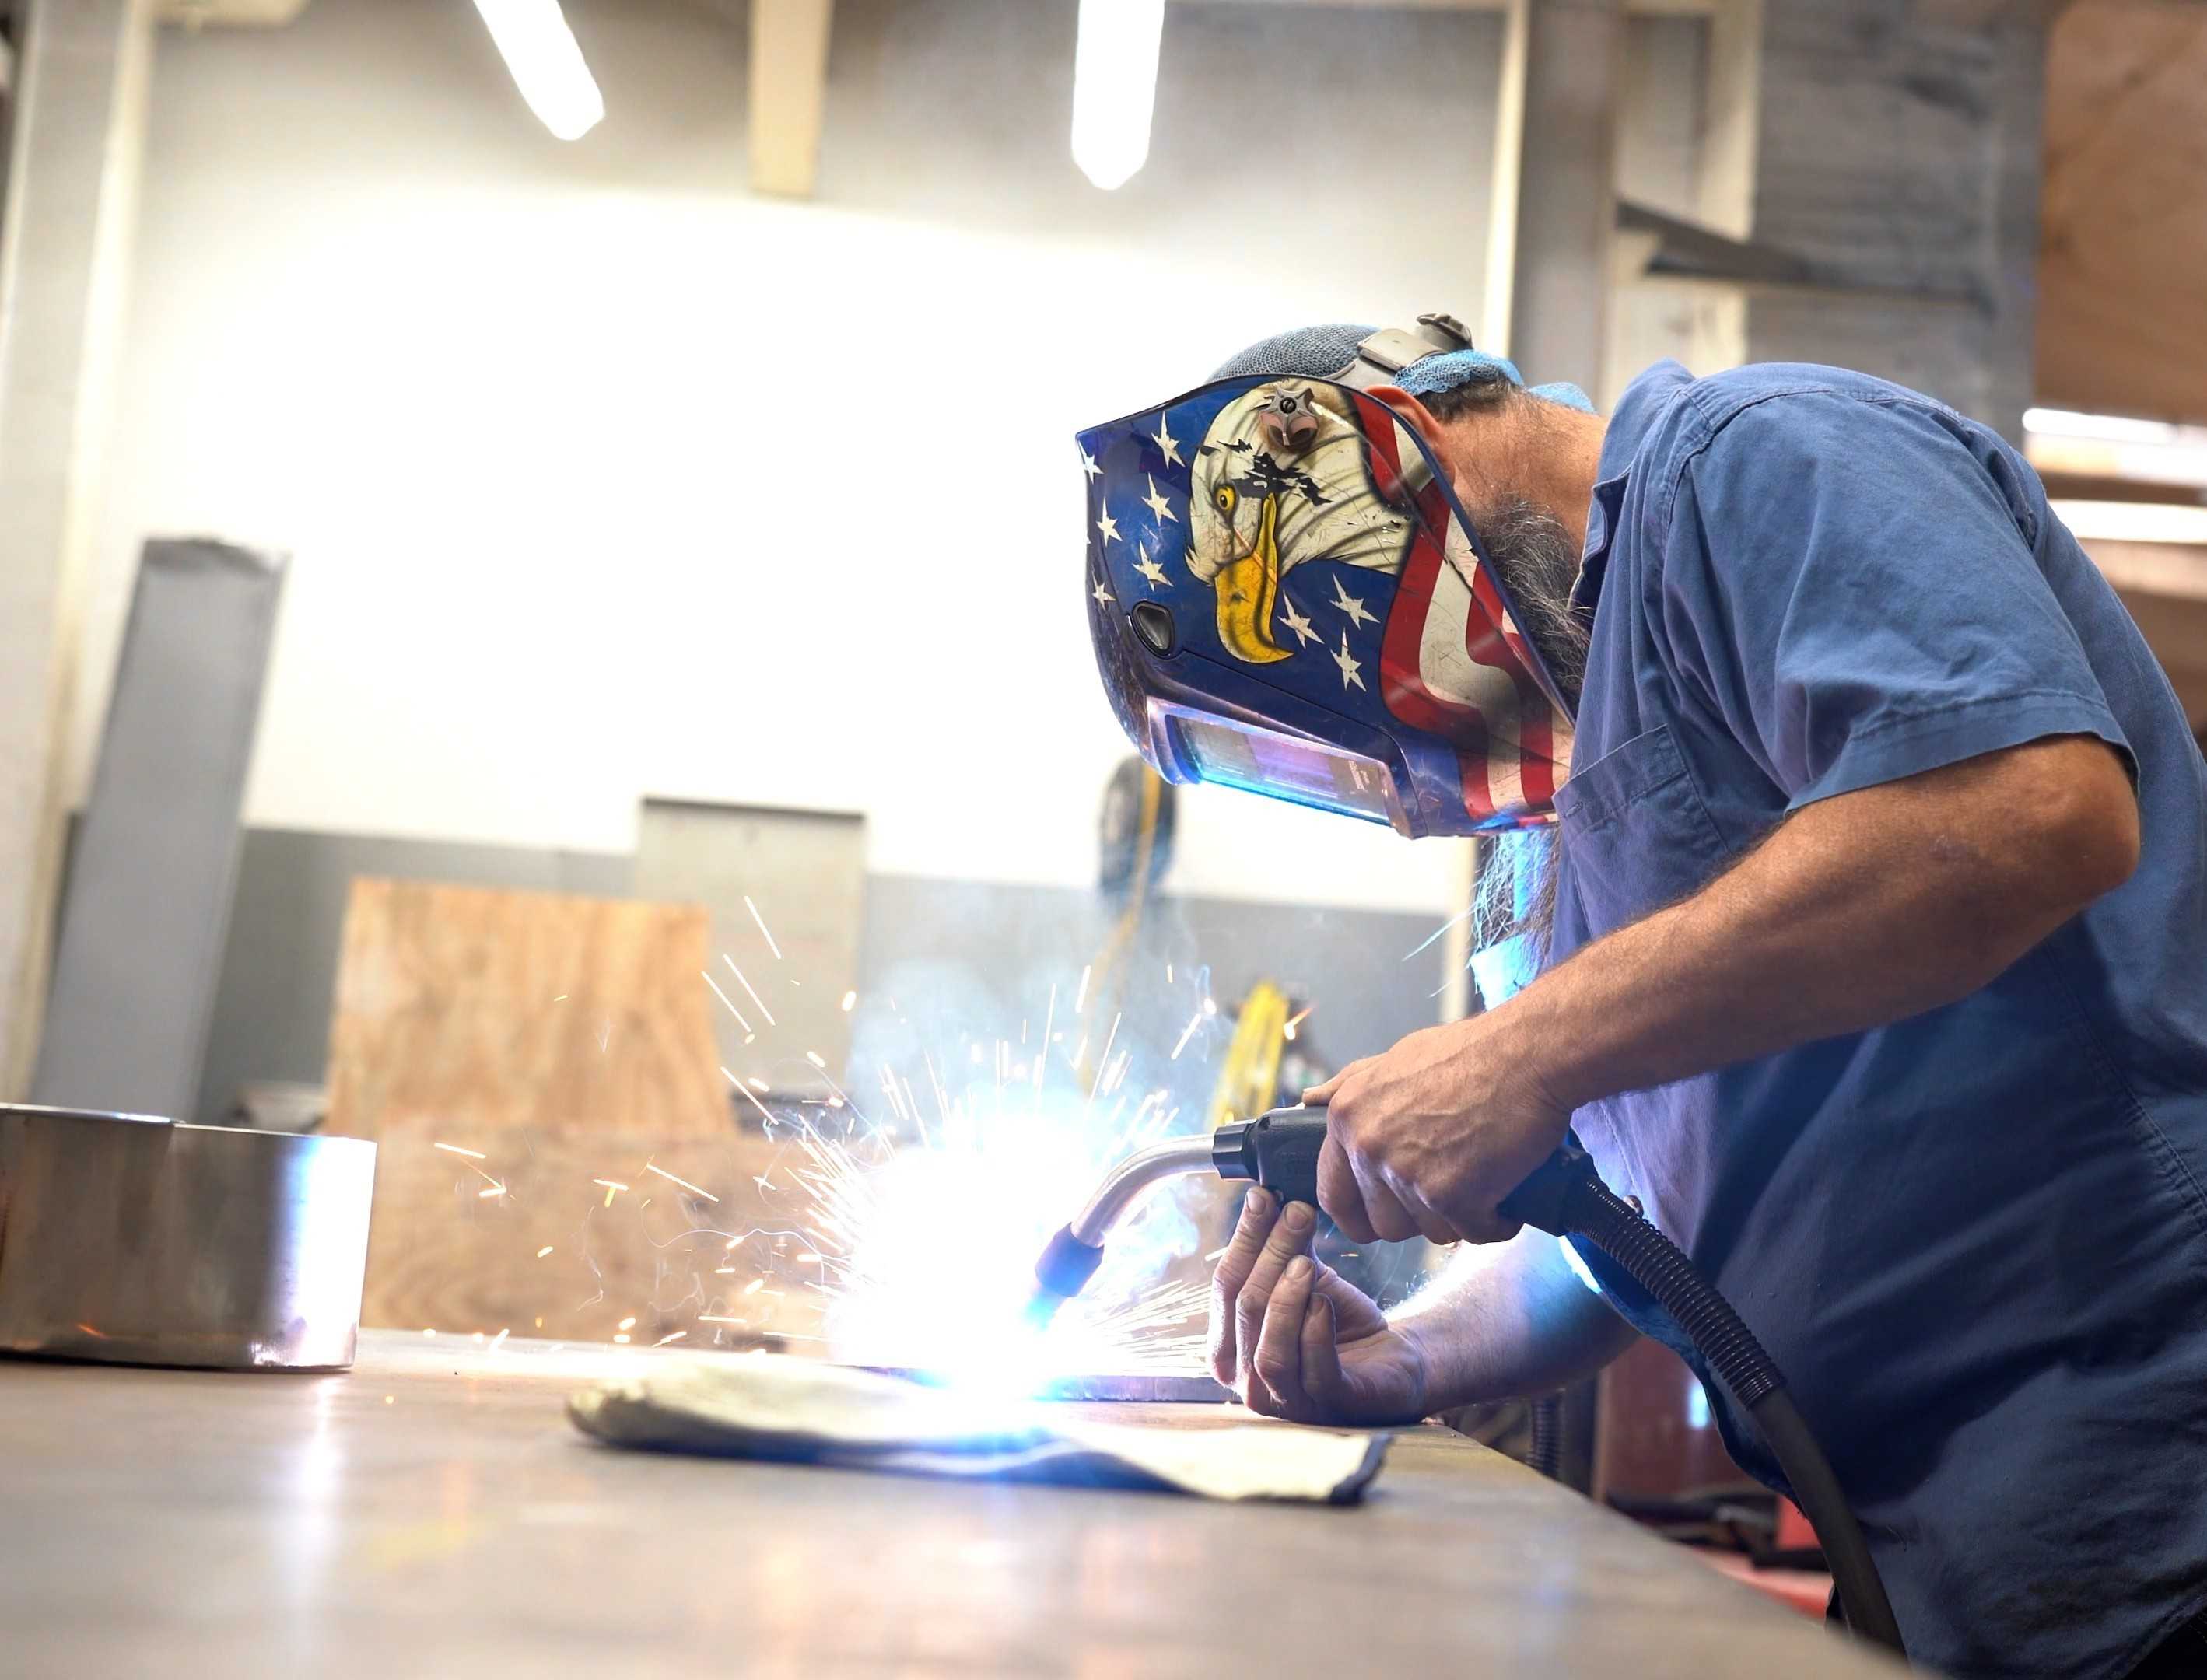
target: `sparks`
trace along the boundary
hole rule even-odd
[[[754,903],[748,895],[744,895],[744,902],[777,960],[782,960],[783,954]]]
[[[746,1034],[754,1031],[746,1019],[728,997],[708,971],[701,971],[701,977],[736,1019]]]
[[[440,1141],[433,1144],[434,1149],[475,1160],[487,1159],[484,1152]]]
[[[857,998],[856,990],[846,990],[840,1001],[840,1011],[848,1013],[853,1009]]]
[[[612,1338],[614,1343],[623,1345],[629,1344],[631,1339],[627,1333],[618,1333]]]
[[[673,1332],[659,1339],[654,1346],[665,1346],[671,1342],[685,1338],[688,1333],[686,1329]]]
[[[1111,1051],[1115,1035],[1123,1017],[1123,1012],[1115,1014],[1098,1061],[1100,1079],[1100,1070],[1109,1066]],[[1089,1095],[1092,1101],[1096,1092],[1095,1085],[1092,1084]]]
[[[723,952],[723,960],[757,1005],[769,1026],[776,1025],[775,1017],[751,983],[728,954]]]
[[[657,1167],[650,1162],[647,1162],[646,1169],[688,1190],[710,1202],[718,1203],[718,1197],[679,1177]]]
[[[1084,1012],[1086,994],[1087,989],[1092,968],[1092,964],[1083,967],[1074,1003],[1074,1012],[1077,1017]]]
[[[633,1315],[620,1320],[616,1328],[620,1330],[631,1330],[637,1321],[637,1318]]]
[[[477,1193],[479,1199],[488,1199],[502,1197],[505,1193],[505,1187],[503,1184],[493,1181],[489,1187]]]
[[[825,1061],[815,1051],[807,1049],[804,1053],[805,1058],[817,1068],[824,1072],[826,1067]]]
[[[502,1328],[489,1344],[489,1350],[494,1352],[507,1340],[510,1334],[510,1328]]]
[[[537,1250],[536,1258],[541,1259],[552,1254],[554,1251],[552,1246],[548,1245]]]
[[[745,1288],[741,1293],[746,1297],[757,1294],[763,1287],[765,1281],[763,1277],[754,1277]]]
[[[731,1085],[745,1097],[770,1126],[775,1118],[745,1084],[724,1066],[720,1069]]]

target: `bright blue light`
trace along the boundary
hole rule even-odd
[[[1317,792],[1287,787],[1251,777],[1238,776],[1212,767],[1203,768],[1200,779],[1206,783],[1252,792],[1331,814],[1342,815],[1385,825],[1390,821],[1386,814],[1330,798]]]
[[[1697,1379],[1690,1384],[1687,1397],[1687,1420],[1690,1427],[1696,1430],[1707,1429],[1711,1424],[1711,1411],[1706,1390]]]
[[[1570,1268],[1591,1293],[1598,1296],[1603,1294],[1601,1285],[1570,1238],[1558,1236],[1558,1246]]]

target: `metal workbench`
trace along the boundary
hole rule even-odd
[[[1435,1427],[1408,1432],[1361,1508],[1230,1505],[1151,1493],[979,1484],[619,1451],[587,1442],[565,1420],[563,1395],[608,1363],[660,1355],[380,1333],[364,1336],[358,1367],[347,1376],[230,1375],[0,1360],[0,1674],[29,1676],[670,1676],[678,1675],[1491,1676],[1866,1680],[1898,1671],[1494,1453]],[[1198,1429],[1246,1416],[1228,1407],[1114,1405],[1109,1414]]]

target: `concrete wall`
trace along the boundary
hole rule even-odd
[[[619,897],[631,891],[632,858],[619,854],[257,829],[248,832],[197,1112],[201,1120],[222,1119],[246,1082],[322,1080],[342,918],[351,879],[364,875]],[[1208,1091],[1231,1021],[1205,1022],[1176,1060],[1169,1051],[1206,995],[1229,1007],[1262,977],[1318,1003],[1302,1042],[1336,1061],[1375,1052],[1433,1018],[1439,946],[1404,960],[1434,929],[1431,916],[1174,895],[1153,903],[1109,1007],[1127,1013],[1119,1043],[1143,1049],[1155,1085],[1170,1075],[1194,1102]],[[1068,1017],[1080,972],[1104,945],[1115,913],[1087,890],[876,875],[866,884],[852,1062],[836,1072],[858,1092],[871,1093],[882,1065],[920,1080],[919,1051],[1002,1037],[1017,1045],[1024,1022],[1039,1034],[1051,987],[1058,986]]]
[[[769,203],[744,189],[744,33],[713,9],[661,0],[568,0],[610,114],[582,143],[553,141],[522,107],[471,8],[451,0],[316,0],[290,28],[161,35],[131,326],[79,716],[97,720],[135,546],[147,531],[208,530],[295,552],[247,813],[258,827],[551,852],[627,852],[643,794],[863,810],[876,873],[1073,885],[1088,879],[1097,795],[1124,745],[1098,697],[1074,587],[1081,543],[1068,433],[1191,384],[1248,338],[1314,318],[1396,319],[1440,304],[1477,318],[1498,23],[1482,14],[1180,3],[1170,9],[1151,164],[1115,195],[1090,188],[1067,155],[1074,0],[844,0],[838,9],[819,201]],[[1198,789],[1183,804],[1176,888],[1190,897],[1434,912],[1447,902],[1450,859],[1375,829]],[[1690,179],[1692,79],[1640,75],[1626,129],[1647,142],[1640,174]],[[1697,25],[1672,19],[1635,25],[1672,61],[1691,60]],[[80,785],[94,744],[89,725],[74,743]]]
[[[1963,4],[1954,0],[1765,0],[1755,236],[1889,291],[1758,295],[1749,302],[1749,359],[1816,361],[1858,368],[1926,391],[2018,438],[2022,411],[2032,400],[2035,284],[2045,43],[2041,6]],[[1959,295],[1961,302],[1924,302],[1902,294]]]

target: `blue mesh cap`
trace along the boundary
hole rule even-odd
[[[1360,345],[1377,329],[1359,324],[1328,323],[1295,330],[1264,339],[1228,359],[1211,375],[1213,380],[1248,376],[1330,378],[1356,360]],[[1411,395],[1424,398],[1450,391],[1483,374],[1498,369],[1512,385],[1527,389],[1520,370],[1510,360],[1473,349],[1432,353],[1402,368],[1394,381]],[[1574,384],[1558,382],[1529,387],[1531,394],[1588,413],[1595,411],[1586,394]]]
[[[1360,344],[1377,329],[1369,326],[1337,323],[1309,326],[1267,338],[1229,358],[1210,375],[1213,381],[1246,376],[1270,376],[1328,378],[1356,359]]]

